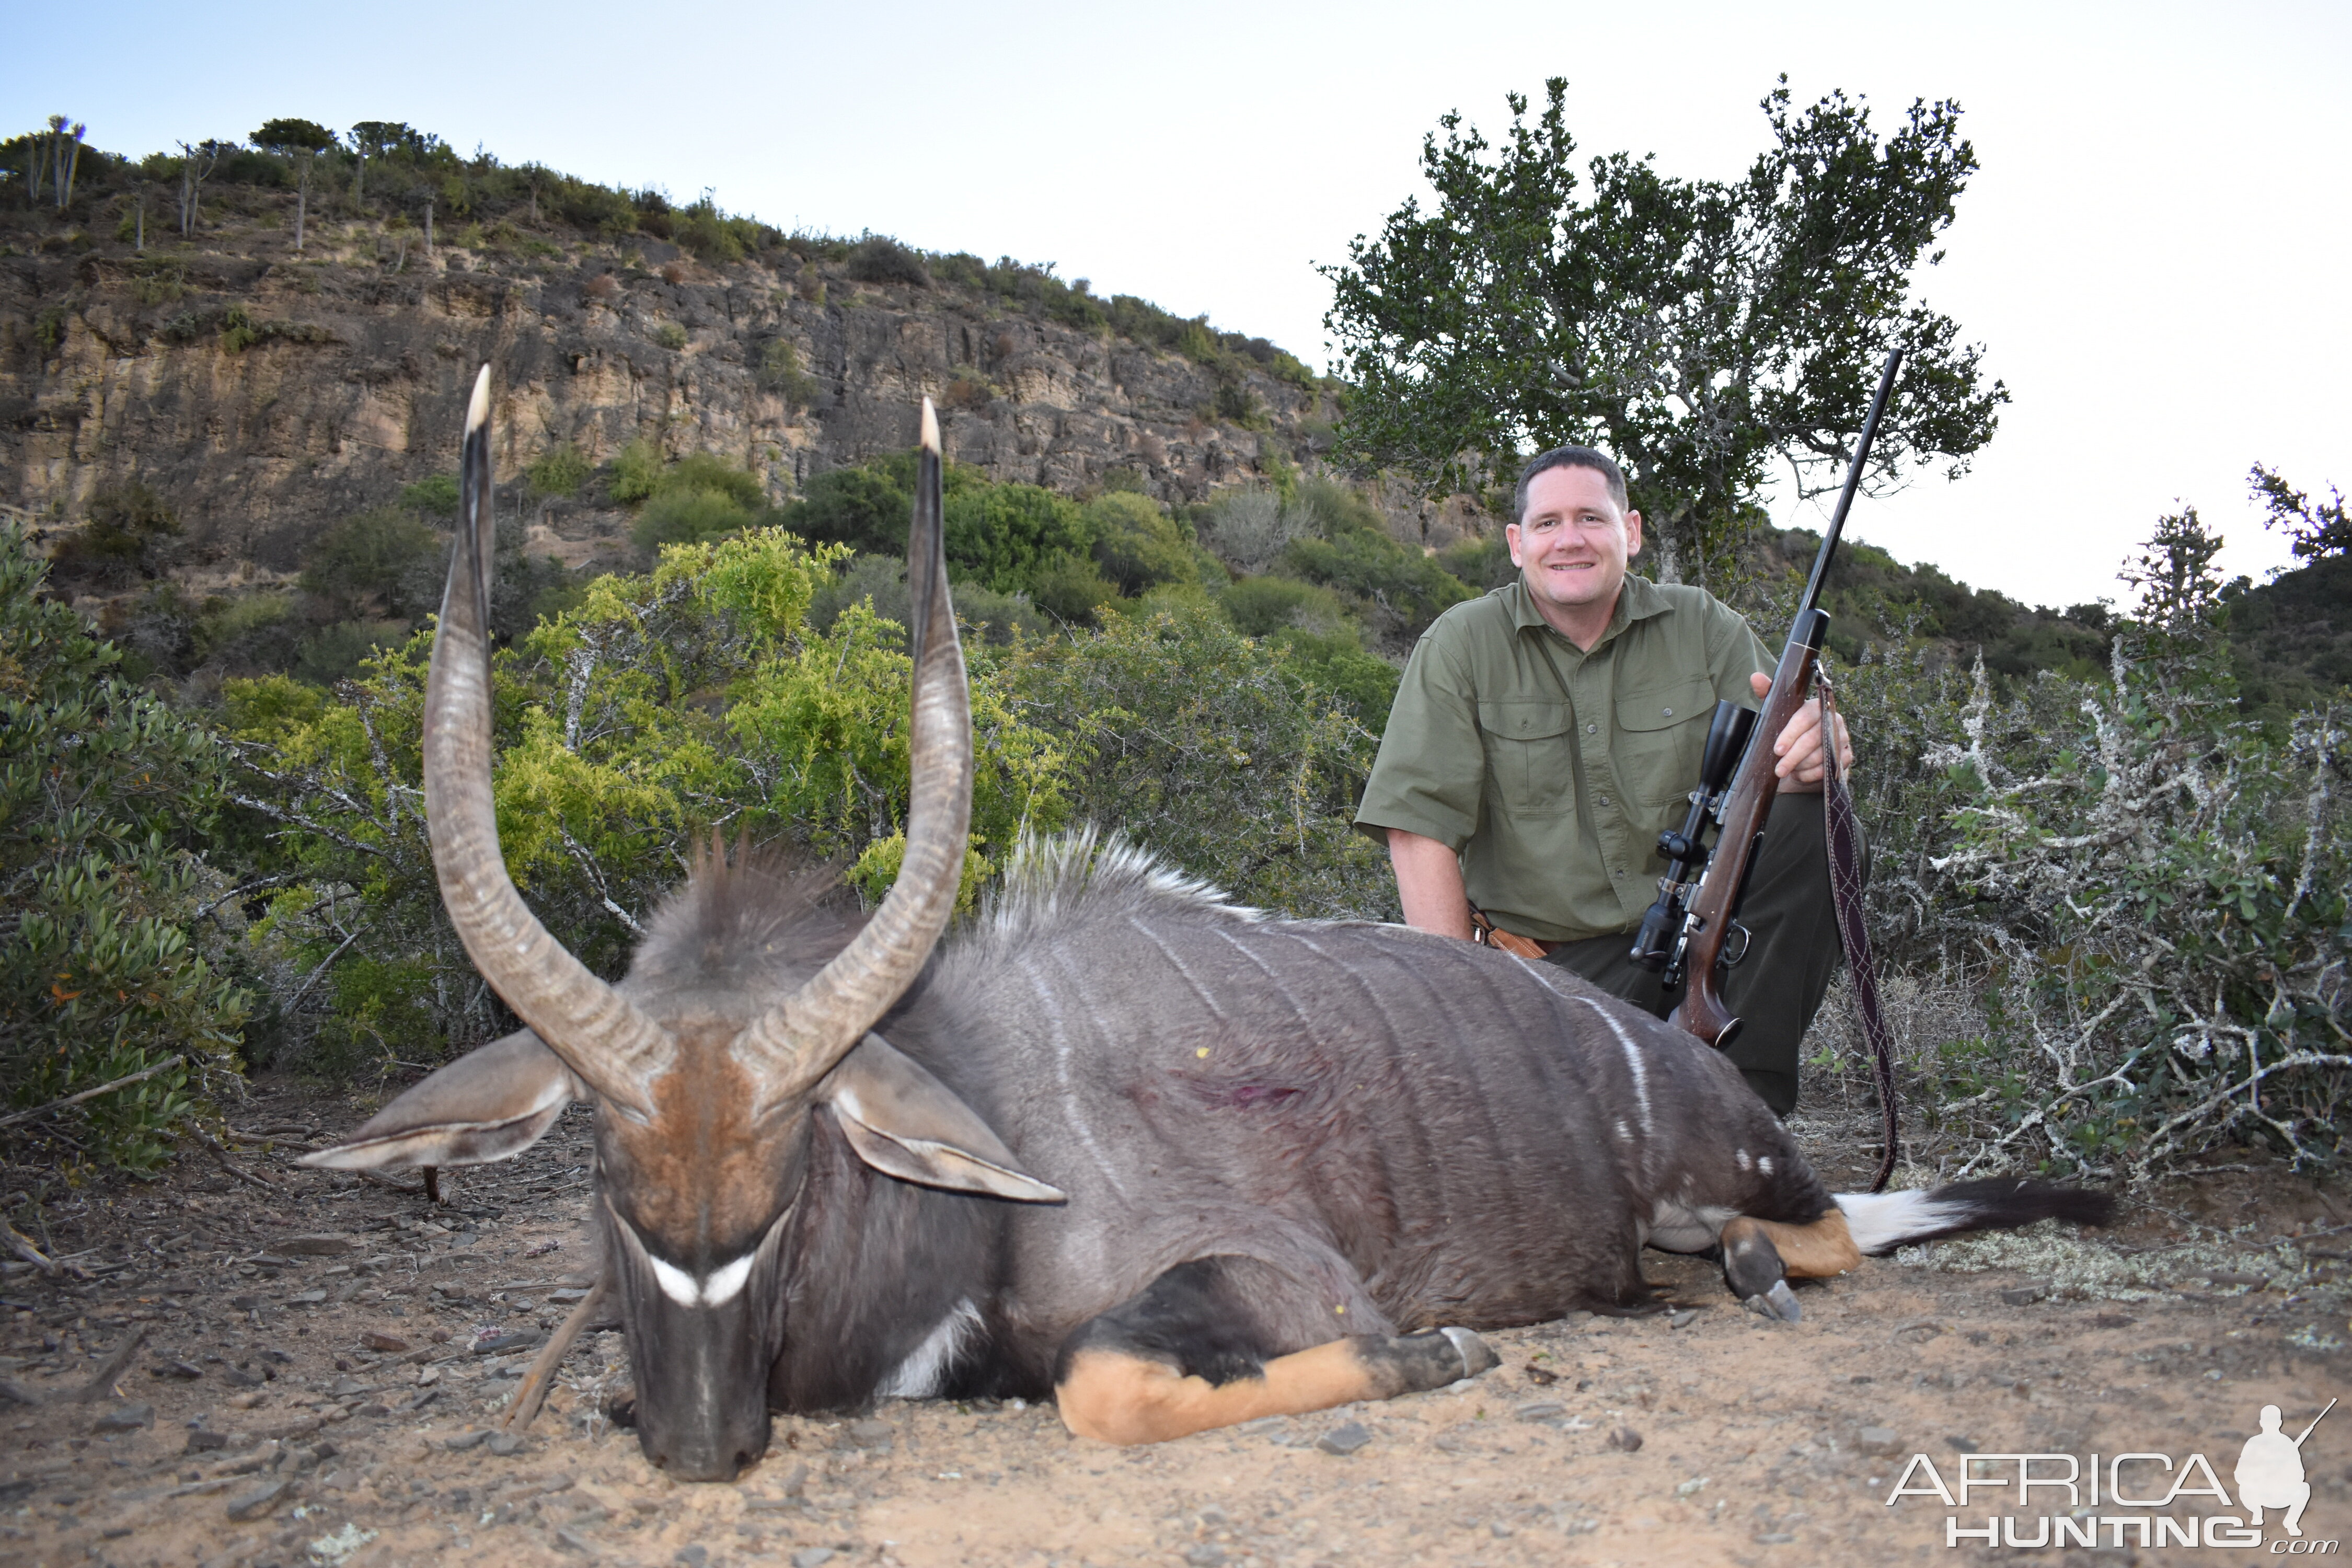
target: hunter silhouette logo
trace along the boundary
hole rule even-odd
[[[2249,1510],[2248,1525],[2260,1528],[2264,1509],[2285,1510],[2283,1526],[2291,1536],[2301,1537],[2300,1519],[2312,1493],[2303,1463],[2302,1446],[2336,1402],[2334,1398],[2299,1436],[2289,1439],[2282,1429],[2282,1410],[2275,1405],[2264,1405],[2260,1413],[2260,1431],[2246,1441],[2234,1472],[2241,1505]]]
[[[1958,1474],[1947,1478],[1926,1453],[1915,1454],[1885,1501],[1892,1509],[1908,1497],[1935,1498],[1951,1511],[1943,1521],[1947,1547],[1976,1542],[2014,1550],[2145,1547],[2262,1548],[2265,1510],[2280,1513],[2283,1535],[2267,1545],[2271,1554],[2333,1555],[2338,1542],[2305,1540],[2300,1522],[2313,1489],[2305,1477],[2303,1447],[2336,1402],[2333,1398],[2296,1436],[2286,1433],[2280,1405],[2262,1406],[2256,1433],[2244,1441],[2234,1469],[2235,1502],[2206,1455],[2193,1452],[2181,1460],[2153,1450],[2079,1456],[2058,1453],[1971,1453],[1962,1456]],[[2007,1507],[1971,1521],[1965,1513],[1990,1489]]]

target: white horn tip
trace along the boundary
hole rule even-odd
[[[489,414],[490,367],[486,362],[480,368],[470,399],[465,426],[467,434],[470,435],[487,423]]]
[[[927,395],[922,401],[920,433],[920,445],[925,451],[937,454],[940,451],[940,436],[937,414],[931,399]]]

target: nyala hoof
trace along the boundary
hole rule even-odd
[[[1745,1298],[1741,1305],[1748,1311],[1777,1321],[1794,1322],[1801,1321],[1801,1308],[1784,1279],[1774,1282],[1769,1290]]]
[[[1461,1358],[1464,1369],[1460,1375],[1465,1378],[1475,1377],[1499,1364],[1499,1359],[1481,1337],[1471,1331],[1457,1327],[1444,1327],[1438,1331],[1452,1343]]]

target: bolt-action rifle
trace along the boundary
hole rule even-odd
[[[1843,489],[1760,712],[1729,701],[1717,703],[1703,753],[1700,784],[1688,796],[1690,807],[1683,826],[1659,835],[1658,847],[1669,863],[1658,896],[1638,930],[1630,957],[1634,963],[1659,973],[1668,989],[1687,981],[1687,991],[1670,1021],[1721,1049],[1729,1047],[1742,1025],[1722,1004],[1717,969],[1738,964],[1748,942],[1736,918],[1778,788],[1773,744],[1809,698],[1829,617],[1818,605],[1823,584],[1900,365],[1902,350],[1888,354]],[[1739,942],[1726,951],[1735,931]]]

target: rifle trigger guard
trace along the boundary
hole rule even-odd
[[[1725,948],[1718,961],[1720,966],[1727,969],[1738,966],[1748,954],[1751,940],[1751,932],[1745,925],[1735,920],[1726,936]]]

